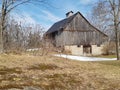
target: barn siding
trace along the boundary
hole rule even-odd
[[[58,34],[56,34],[55,39],[56,46],[60,46],[71,45],[101,45],[104,41],[103,42],[104,36],[99,33],[100,32],[96,32],[88,31],[90,32],[85,32],[73,31],[75,32],[71,31],[65,31],[61,32],[58,36]]]

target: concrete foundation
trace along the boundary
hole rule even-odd
[[[79,46],[75,45],[73,46],[65,46],[65,50],[68,51],[70,51],[72,55],[83,55],[83,46],[82,45],[78,47]]]
[[[72,55],[86,55],[84,56],[88,55],[86,56],[93,55],[99,55],[103,54],[102,50],[104,45],[99,46],[95,45],[91,45],[91,53],[86,53],[84,50],[83,45],[79,46],[75,45],[71,46],[66,46],[64,47],[65,51],[67,51],[71,52]]]
[[[104,45],[99,46],[95,45],[92,45],[92,55],[102,55],[103,53],[102,48],[103,50]]]

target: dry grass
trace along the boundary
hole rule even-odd
[[[97,56],[95,57],[107,58],[117,58],[117,56],[115,55],[100,55],[102,56]]]
[[[54,57],[50,56],[43,56],[15,55],[1,55],[0,58],[0,90],[15,88],[23,89],[23,88],[31,86],[33,87],[40,88],[43,90],[119,90],[120,88],[120,61],[116,61],[98,62],[84,62],[68,60],[61,58]]]

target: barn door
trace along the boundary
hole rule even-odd
[[[83,48],[83,54],[92,54],[92,49],[91,45],[84,45]]]

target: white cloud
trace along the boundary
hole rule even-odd
[[[97,1],[98,0],[80,0],[80,3],[84,5],[92,4],[93,3]]]
[[[37,21],[36,21],[32,18],[33,17],[26,13],[17,14],[19,13],[12,13],[11,16],[14,20],[15,18],[15,21],[19,22],[17,23],[27,24],[25,25],[30,24],[37,24]]]
[[[25,12],[19,13],[14,13],[16,12],[11,13],[11,18],[18,22],[19,23],[20,23],[25,26],[26,25],[33,25],[40,24],[43,28],[44,26],[44,29],[45,31],[49,29],[51,25],[52,24],[50,24],[46,22],[46,24],[43,20],[43,22],[38,21],[40,20],[37,21],[33,18],[35,17],[40,18],[41,20],[41,18],[46,21],[49,21],[53,22],[53,23],[59,20],[60,20],[60,18],[56,16],[49,12],[45,11],[44,10],[44,15],[42,14],[36,14],[34,17],[29,15],[29,14]]]
[[[55,22],[60,20],[63,19],[55,15],[48,11],[44,10],[42,10],[43,14],[45,15],[44,18],[50,20],[48,21]]]

